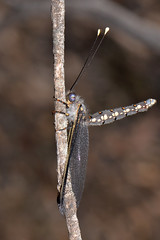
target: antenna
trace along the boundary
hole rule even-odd
[[[85,70],[90,64],[98,50],[105,36],[109,30],[109,27],[106,27],[102,37],[101,38],[98,44],[98,40],[100,36],[100,35],[102,32],[102,30],[100,29],[97,30],[97,34],[95,39],[89,52],[88,57],[87,57],[83,66],[80,72],[72,86],[71,85],[70,91],[72,91],[72,90],[79,80],[83,74]]]

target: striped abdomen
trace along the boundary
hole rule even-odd
[[[89,116],[89,120],[88,124],[91,125],[95,126],[99,125],[108,124],[114,121],[119,120],[125,117],[133,115],[139,112],[143,112],[148,110],[148,108],[153,106],[156,102],[156,100],[154,99],[148,99],[148,100],[135,104],[126,107],[122,107],[108,110],[101,111]]]

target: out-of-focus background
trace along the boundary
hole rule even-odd
[[[85,100],[90,113],[110,108],[128,105],[153,97],[157,99],[157,104],[147,112],[133,116],[106,126],[90,128],[90,142],[88,168],[85,189],[78,213],[83,239],[94,240],[159,240],[160,232],[160,118],[159,106],[160,86],[160,4],[159,0],[111,0],[71,0],[66,2],[66,49],[65,53],[66,89],[70,87],[81,69],[96,34],[97,29],[109,26],[110,30],[91,65],[75,89]],[[40,0],[0,0],[0,7],[0,240],[55,240],[68,239],[67,231],[64,219],[59,213],[56,202],[56,183],[56,152],[52,111],[54,107],[54,102],[52,98],[54,94],[53,77],[52,30],[50,15],[50,1]]]

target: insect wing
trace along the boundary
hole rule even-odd
[[[82,195],[84,188],[87,164],[88,156],[89,136],[88,131],[88,127],[86,123],[85,112],[84,114],[83,110],[80,105],[77,112],[77,116],[74,122],[70,127],[68,133],[68,157],[66,163],[62,181],[62,183],[59,195],[57,199],[57,200],[61,213],[64,214],[64,208],[63,204],[66,184],[68,180],[68,173],[70,170],[72,188],[74,195],[75,195],[77,208],[78,208]]]
[[[78,208],[82,195],[84,188],[85,179],[87,166],[88,156],[89,138],[88,127],[85,121],[85,116],[81,113],[77,115],[79,116],[78,117],[72,139],[70,152],[69,159],[69,166],[71,174],[71,179],[72,187],[74,194],[76,198],[77,208]]]

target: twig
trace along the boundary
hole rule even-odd
[[[54,77],[55,97],[64,101],[65,101],[65,92],[64,71],[64,5],[63,1],[59,1],[53,0],[51,1],[52,7],[52,11],[53,33],[53,44],[54,66]],[[58,181],[58,189],[61,182],[61,176],[63,171],[63,167],[65,163],[66,159],[67,151],[67,132],[65,129],[66,128],[67,124],[65,115],[57,113],[55,115],[55,127],[57,130],[60,129],[64,129],[64,130],[61,131],[56,131],[57,153],[57,157],[58,165],[57,163]],[[66,112],[65,105],[57,101],[55,101],[55,110],[57,111]]]
[[[65,102],[65,93],[64,70],[64,39],[65,13],[64,0],[51,0],[51,4],[52,8],[51,13],[53,25],[53,43],[54,65],[54,75],[55,97]],[[55,126],[56,130],[61,130],[56,132],[57,154],[57,163],[58,185],[58,192],[60,189],[64,168],[67,157],[67,129],[66,131],[67,123],[66,118],[64,114],[56,113],[55,116]],[[75,198],[72,189],[71,181],[67,181],[67,184],[65,189],[64,204],[65,210],[64,212],[66,219],[67,226],[69,234],[69,240],[81,240],[81,236],[78,219],[77,218],[77,210]],[[60,102],[56,101],[55,104],[55,111],[66,112],[66,106]]]

